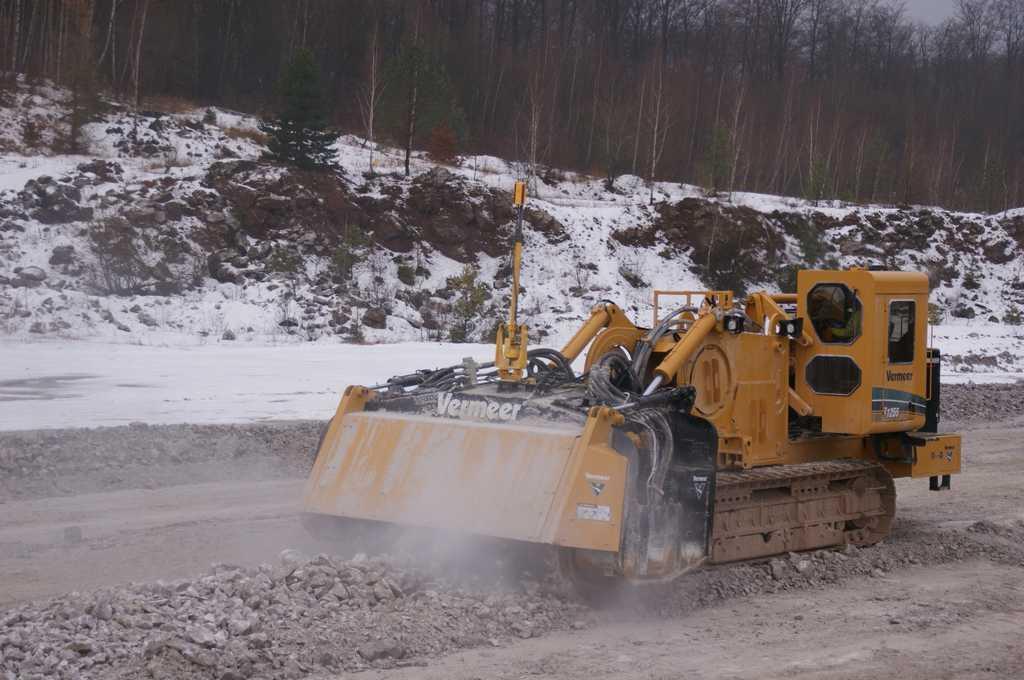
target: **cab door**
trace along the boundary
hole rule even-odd
[[[814,415],[821,418],[821,432],[851,434],[864,434],[870,403],[871,368],[878,360],[872,360],[873,349],[872,330],[878,326],[872,301],[872,281],[866,272],[801,271],[798,275],[798,315],[806,320],[805,329],[814,341],[812,345],[796,347],[795,390],[812,407]]]
[[[915,430],[923,426],[926,410],[926,355],[927,297],[919,294],[888,294],[878,296],[878,318],[885,320],[878,348],[882,357],[880,371],[872,384],[872,432],[882,432]]]

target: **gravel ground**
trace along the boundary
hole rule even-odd
[[[285,549],[277,566],[216,565],[200,577],[75,592],[0,610],[0,678],[211,678],[215,679],[324,677],[333,673],[420,665],[454,650],[505,644],[513,640],[614,623],[623,616],[670,619],[739,598],[823,589],[859,579],[881,579],[909,568],[985,561],[1014,568],[1024,567],[1024,521],[1019,520],[1019,459],[1012,433],[979,434],[971,475],[955,482],[955,504],[919,500],[917,486],[902,486],[900,518],[891,537],[877,547],[787,555],[768,560],[701,570],[670,584],[640,589],[624,588],[589,603],[567,596],[565,590],[530,579],[497,585],[484,579],[455,581],[384,558],[307,557]],[[0,434],[0,503],[23,506],[26,499],[193,483],[200,479],[280,479],[302,477],[310,465],[323,423],[293,422],[242,426],[149,426]],[[1022,385],[946,385],[945,427],[1018,416]],[[887,622],[895,630],[932,626],[944,612],[937,609],[923,622],[902,614]],[[256,523],[236,527],[263,540]]]
[[[206,678],[228,680],[243,678],[301,678],[312,674],[425,664],[427,659],[458,649],[505,644],[511,639],[536,637],[559,629],[581,629],[634,616],[673,618],[738,597],[830,587],[858,577],[884,578],[892,571],[923,564],[935,565],[981,559],[1013,566],[1024,566],[1024,521],[1002,524],[979,520],[960,530],[934,531],[905,522],[888,542],[869,548],[819,551],[703,570],[663,586],[623,589],[587,603],[528,580],[515,590],[464,589],[421,571],[405,569],[383,558],[344,560],[321,555],[311,559],[291,549],[281,552],[280,565],[249,568],[220,564],[199,578],[80,592],[21,606],[0,613],[0,668],[7,678]],[[927,621],[891,619],[890,626],[932,626],[935,611]]]
[[[957,425],[975,424],[981,422],[999,421],[1024,415],[1024,383],[1008,384],[982,384],[966,383],[964,384],[943,384],[942,389],[942,400],[941,415],[943,427],[947,428]]]
[[[324,423],[317,421],[284,421],[262,424],[232,425],[157,425],[135,424],[126,427],[12,432],[0,432],[0,500],[76,494],[132,488],[150,488],[208,480],[233,479],[268,479],[305,476],[311,467]]]
[[[1024,567],[1024,520],[1002,524],[981,519],[960,530],[940,530],[906,521],[897,522],[894,531],[885,542],[865,548],[848,546],[841,550],[824,550],[807,553],[794,553],[764,561],[723,566],[695,572],[665,588],[646,589],[635,594],[633,605],[648,613],[654,612],[664,616],[676,616],[695,609],[738,597],[831,586],[856,577],[882,578],[894,571],[922,564],[937,565],[983,558],[1001,564]]]

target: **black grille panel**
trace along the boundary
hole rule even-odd
[[[852,358],[844,356],[816,356],[808,364],[806,368],[806,381],[813,391],[819,394],[844,396],[852,394],[861,385],[861,370]]]

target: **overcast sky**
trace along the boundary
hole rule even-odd
[[[953,14],[954,0],[905,0],[908,15],[913,18],[931,23],[938,23],[947,18]]]

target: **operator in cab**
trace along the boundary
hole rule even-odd
[[[814,328],[824,343],[849,343],[856,339],[861,332],[862,314],[860,305],[850,300],[843,287],[826,285],[814,288],[809,297],[809,311]]]

